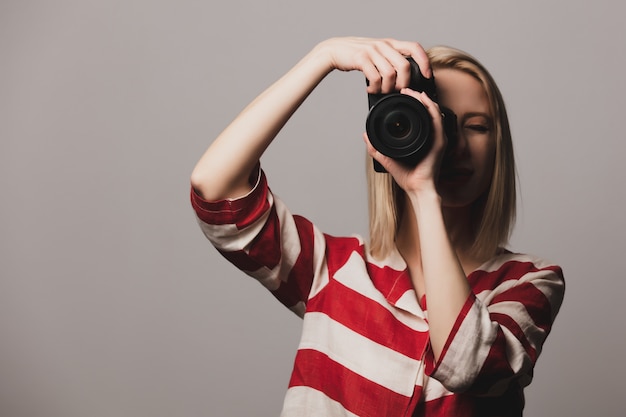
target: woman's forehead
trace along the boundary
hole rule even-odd
[[[490,108],[487,94],[482,84],[473,76],[463,71],[455,69],[444,68],[434,70],[440,104],[455,110],[455,107],[461,108],[465,111],[488,113]]]

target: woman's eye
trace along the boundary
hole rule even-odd
[[[475,124],[471,125],[467,125],[466,128],[467,129],[474,131],[478,133],[485,133],[489,132],[489,127],[485,125]]]

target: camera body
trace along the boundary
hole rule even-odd
[[[413,97],[395,92],[388,94],[368,94],[369,111],[366,122],[366,132],[373,147],[383,154],[409,166],[416,166],[428,153],[433,143],[433,126],[431,117],[428,111],[422,103]],[[409,88],[415,91],[426,93],[433,101],[437,102],[437,94],[434,77],[424,78],[421,73],[418,65],[411,57],[407,57],[411,68]],[[440,108],[444,117],[444,128],[448,141],[448,149],[452,148],[456,139],[456,116],[450,109]],[[374,169],[378,172],[387,172],[378,162],[374,160]]]

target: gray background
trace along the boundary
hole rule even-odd
[[[520,214],[511,247],[550,258],[564,266],[568,285],[565,303],[536,369],[536,380],[528,390],[527,416],[623,416],[625,333],[621,310],[626,287],[621,266],[624,255],[624,114],[626,107],[623,7],[616,1],[362,1],[320,0],[305,2],[278,0],[255,1],[35,0],[1,0],[0,7],[0,415],[4,417],[276,416],[279,412],[299,337],[300,322],[261,288],[222,260],[200,233],[188,202],[189,174],[203,150],[243,107],[318,42],[330,36],[357,35],[418,40],[426,46],[448,44],[470,51],[487,65],[502,88],[511,117],[521,185]],[[317,89],[271,147],[263,161],[273,188],[295,212],[307,215],[325,231],[334,234],[366,233],[363,132],[366,107],[364,80],[358,73],[334,73]]]

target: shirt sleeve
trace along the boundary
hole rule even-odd
[[[434,362],[431,352],[427,365],[427,373],[439,381],[451,392],[470,392],[474,395],[485,396],[500,396],[514,384],[523,387],[531,383],[534,366],[563,300],[565,285],[561,268],[553,265],[536,266],[534,262],[506,262],[496,271],[480,273],[473,277],[473,289],[459,315],[438,362]]]
[[[247,195],[240,198],[215,201],[206,201],[191,188],[191,203],[203,233],[223,256],[241,270],[257,280],[274,294],[279,301],[299,315],[303,315],[306,302],[315,278],[324,267],[325,238],[306,218],[291,214],[282,201],[273,195],[268,186],[264,172],[260,168],[254,187]]]

